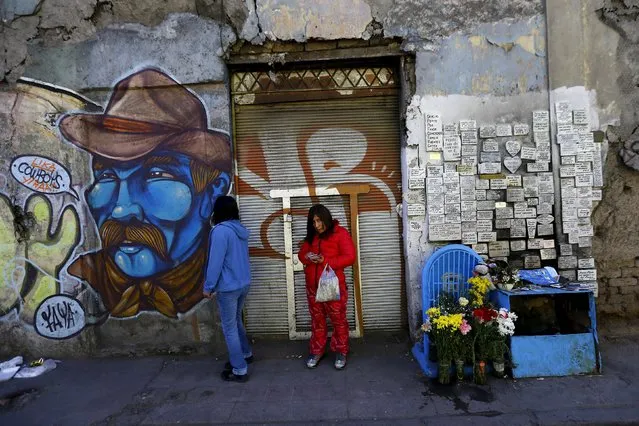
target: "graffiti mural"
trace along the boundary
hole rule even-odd
[[[155,311],[172,318],[188,311],[203,299],[202,290],[210,217],[214,200],[230,190],[232,162],[229,138],[225,133],[208,128],[208,115],[201,100],[166,74],[156,69],[145,69],[126,77],[117,83],[103,113],[76,112],[63,115],[57,124],[64,139],[92,155],[93,181],[83,194],[98,231],[103,249],[79,256],[68,267],[69,274],[85,281],[98,293],[112,317],[131,317],[142,311]]]

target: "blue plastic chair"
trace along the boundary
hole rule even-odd
[[[474,267],[484,261],[476,252],[467,246],[459,244],[450,244],[436,251],[428,260],[422,272],[422,313],[424,322],[428,319],[426,312],[429,308],[437,305],[439,296],[442,291],[450,293],[457,298],[467,294],[469,288],[468,279],[472,276]],[[429,377],[436,377],[438,373],[436,363],[429,360],[429,336],[425,334],[422,342],[417,342],[411,351],[425,374]]]

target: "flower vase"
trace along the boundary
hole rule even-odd
[[[483,385],[487,383],[486,371],[486,363],[483,361],[479,361],[475,363],[474,370],[474,383],[481,385]]]
[[[455,361],[456,373],[457,381],[461,382],[464,378],[464,360],[462,359],[456,359]]]
[[[503,359],[501,360],[493,360],[493,363],[494,373],[496,377],[503,378],[504,376],[505,364]]]
[[[438,364],[438,379],[439,383],[444,384],[444,385],[449,384],[451,380],[450,369],[451,365],[451,361],[449,360],[444,361],[440,360]]]

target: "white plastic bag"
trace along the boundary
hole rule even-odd
[[[24,367],[17,372],[14,377],[17,378],[31,378],[39,376],[47,372],[56,368],[56,360],[50,359],[46,359],[41,365],[33,367]]]
[[[8,380],[12,378],[20,368],[20,366],[23,362],[23,356],[18,356],[7,361],[0,363],[0,382]]]
[[[339,280],[332,268],[327,264],[321,274],[315,298],[316,302],[324,302],[340,300]]]

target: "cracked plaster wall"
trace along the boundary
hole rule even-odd
[[[259,44],[268,39],[304,41],[319,39],[367,39],[382,32],[385,37],[404,38],[403,50],[416,52],[417,92],[407,118],[408,138],[423,138],[415,111],[440,110],[445,120],[478,117],[485,121],[516,120],[536,108],[548,109],[548,94],[544,7],[542,0],[509,0],[436,0],[425,2],[421,0],[303,0],[174,0],[165,2],[113,0],[5,0],[0,9],[3,21],[1,37],[4,49],[0,51],[0,79],[12,84],[22,75],[77,90],[100,103],[104,102],[114,81],[125,73],[143,65],[159,65],[183,83],[195,86],[209,109],[213,126],[229,130],[228,78],[223,58],[237,39]],[[610,34],[617,34],[597,20],[584,51],[593,50],[588,70],[591,82],[610,70],[626,75],[636,69],[636,38],[625,36],[618,43]],[[411,330],[416,328],[421,310],[419,275],[424,259],[434,248],[421,237],[406,235],[408,296]],[[633,116],[620,93],[631,89],[628,78],[597,87],[602,114],[608,117],[626,114],[621,123],[626,132],[632,128]],[[620,32],[634,34],[627,24],[630,14],[613,10],[602,14],[600,20],[608,21]],[[404,147],[404,166],[414,164],[419,153]],[[608,168],[623,173],[635,189],[633,178],[614,164]],[[611,60],[606,63],[594,59],[605,53]],[[606,43],[612,41],[618,50],[612,55]],[[566,65],[560,74],[568,75],[575,67]],[[572,52],[572,42],[559,42]],[[620,1],[607,1],[613,9]],[[611,200],[611,211],[617,205]]]

